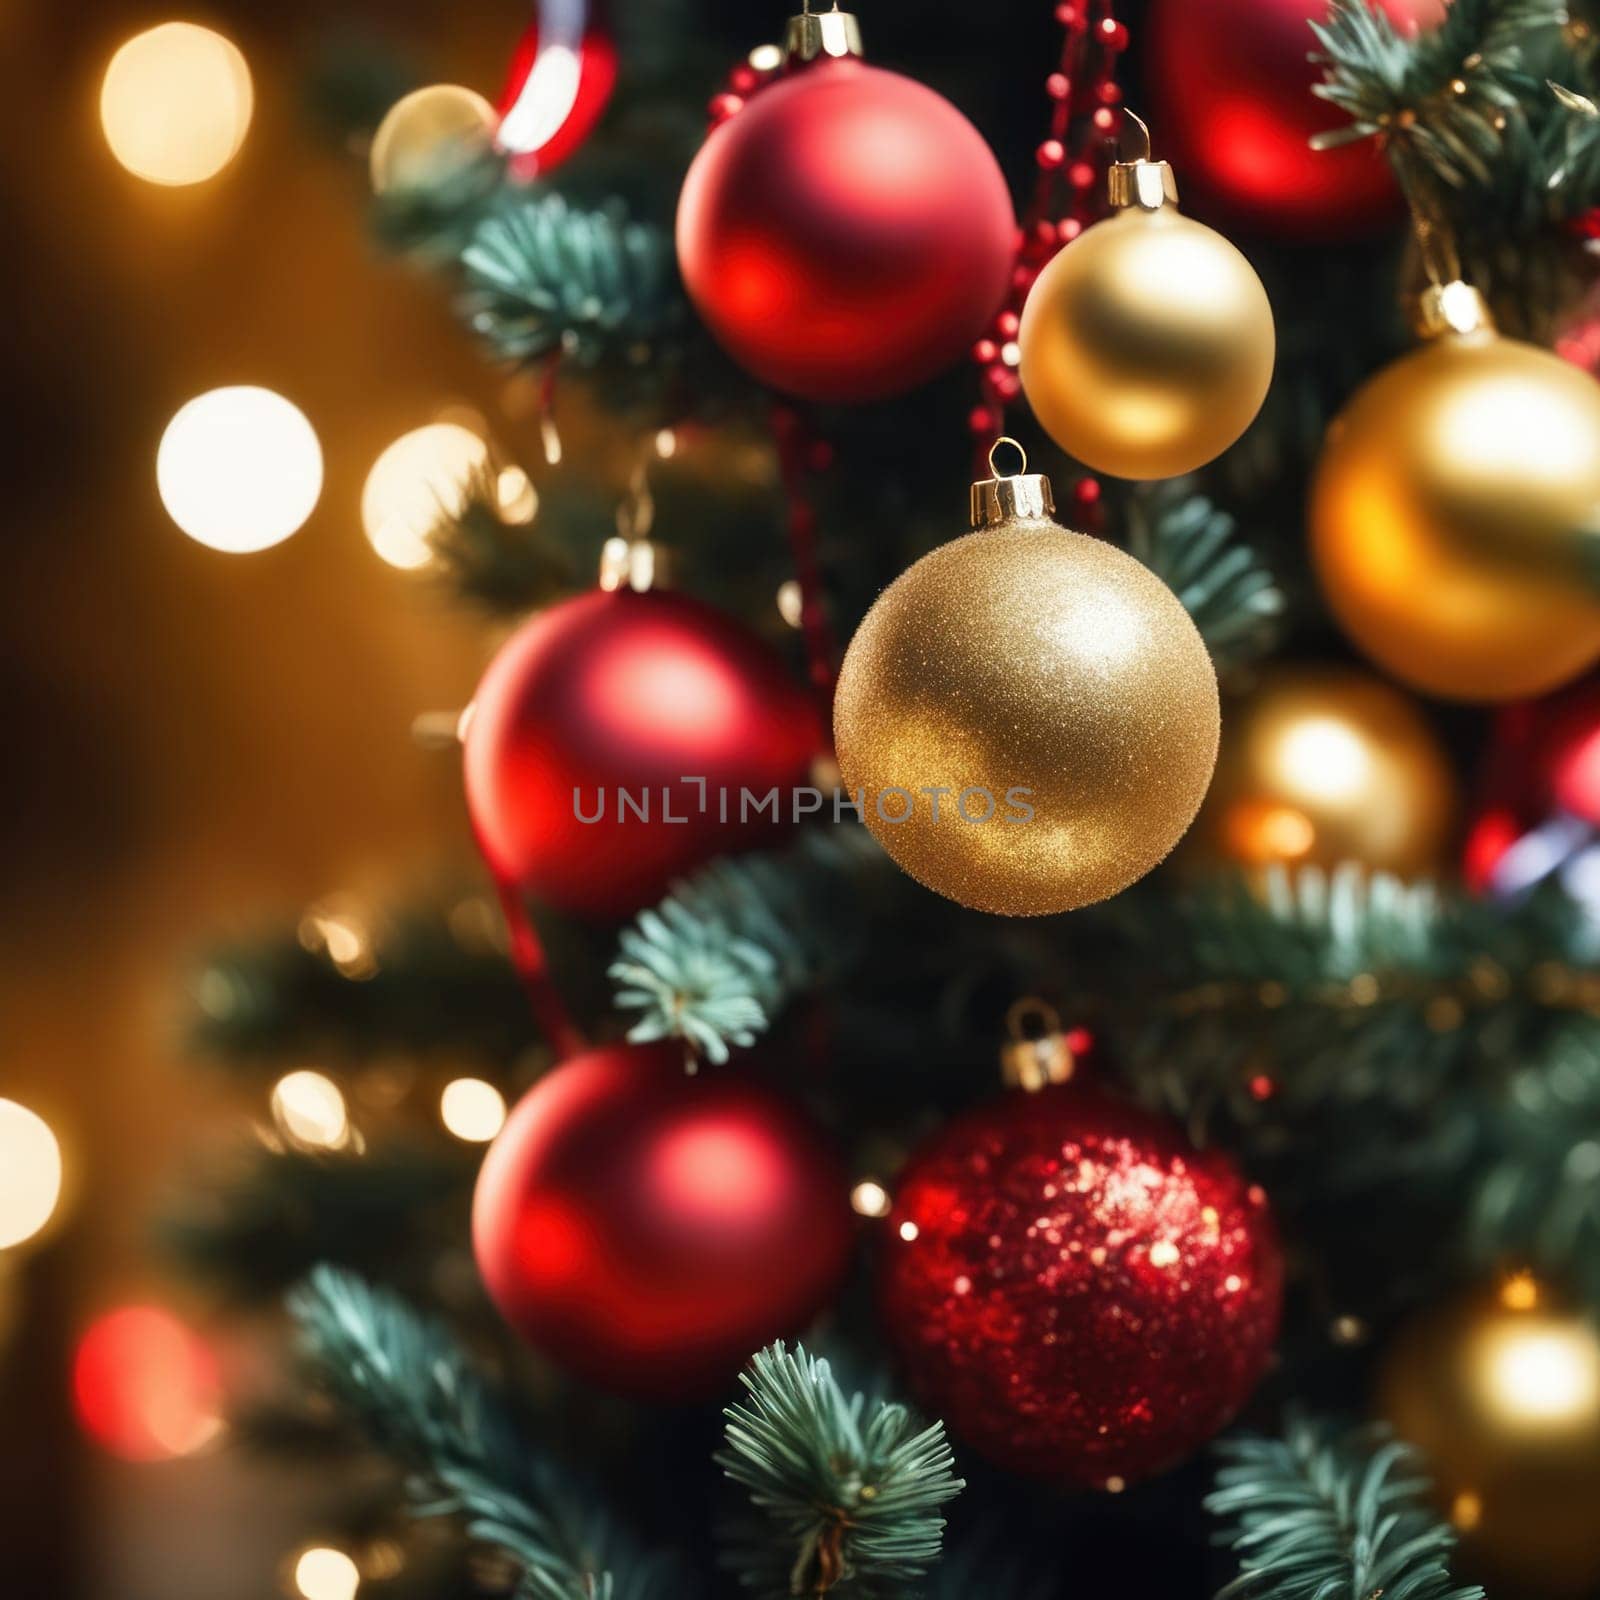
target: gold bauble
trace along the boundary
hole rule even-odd
[[[371,184],[375,193],[428,187],[471,165],[489,151],[498,119],[493,106],[478,92],[455,84],[435,84],[410,92],[389,109],[373,137],[370,153]]]
[[[1540,695],[1575,677],[1600,657],[1600,591],[1581,569],[1600,522],[1600,383],[1546,350],[1495,335],[1465,287],[1454,284],[1434,297],[1462,290],[1465,316],[1367,383],[1330,430],[1310,501],[1313,553],[1328,603],[1352,638],[1375,661],[1414,687],[1447,698],[1487,703]]]
[[[1049,487],[1043,478],[1017,475],[974,487],[974,520],[983,530],[935,549],[882,593],[852,641],[840,674],[835,711],[837,754],[847,790],[862,797],[863,820],[892,858],[919,882],[971,908],[1015,917],[1058,913],[1104,899],[1139,879],[1169,853],[1195,816],[1214,767],[1219,733],[1218,693],[1210,657],[1187,611],[1164,584],[1130,555],[1051,521]]]
[[[1254,419],[1267,393],[1274,365],[1275,331],[1269,300],[1259,278],[1243,254],[1217,232],[1184,216],[1146,183],[1146,201],[1131,203],[1075,238],[1042,272],[1030,292],[1021,321],[1019,376],[1038,422],[1065,451],[1096,471],[1139,480],[1175,476],[1203,466],[1234,443]],[[1132,168],[1166,170],[1162,163],[1141,162]]]
[[[1431,875],[1445,866],[1456,806],[1452,768],[1428,723],[1408,697],[1369,673],[1337,665],[1270,668],[1256,688],[1227,709],[1216,777],[1185,847],[1185,861],[1250,869],[1281,863],[1332,866],[1345,860],[1408,877]]]
[[[1600,1331],[1589,1318],[1550,1307],[1542,1287],[1525,1275],[1510,1279],[1496,1294],[1483,1294],[1431,1312],[1400,1334],[1385,1364],[1380,1387],[1380,1408],[1398,1434],[1422,1450],[1443,1510],[1464,1535],[1463,1565],[1477,1566],[1483,1576],[1524,1594],[1570,1596],[1591,1593],[1600,1580]]]

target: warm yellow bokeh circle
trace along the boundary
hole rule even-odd
[[[179,186],[202,182],[218,174],[242,148],[253,112],[253,86],[245,58],[231,41],[212,30],[189,23],[168,22],[134,36],[115,53],[104,75],[100,98],[101,123],[111,151],[120,164],[137,176],[160,185]]]

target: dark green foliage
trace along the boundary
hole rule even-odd
[[[508,524],[500,514],[496,475],[487,469],[470,481],[461,510],[453,514],[443,510],[428,536],[437,575],[457,594],[486,610],[514,615],[550,604],[571,591],[577,582],[577,565],[565,544],[550,536],[551,509],[544,508],[529,525]],[[604,537],[604,530],[596,527],[592,544],[597,551]]]
[[[303,1344],[339,1406],[364,1431],[374,1446],[408,1469],[410,1498],[416,1515],[461,1517],[471,1537],[505,1552],[523,1570],[518,1596],[534,1600],[688,1600],[672,1561],[642,1554],[600,1514],[568,1474],[559,1474],[515,1422],[511,1403],[474,1371],[445,1330],[346,1273],[320,1267],[290,1299]]]
[[[284,1057],[317,1056],[351,1064],[397,1054],[420,1057],[439,1051],[509,1062],[535,1042],[524,992],[497,941],[498,913],[490,903],[470,896],[403,911],[370,930],[371,962],[352,972],[341,968],[323,942],[289,933],[276,939],[240,945],[214,956],[196,978],[194,1043],[201,1052],[246,1067],[275,1072]]]
[[[1285,604],[1283,594],[1253,548],[1239,538],[1235,520],[1182,479],[1141,489],[1130,498],[1127,515],[1127,549],[1169,585],[1190,612],[1220,671],[1243,665],[1266,653],[1275,642]]]
[[[471,1153],[456,1147],[388,1144],[370,1154],[253,1150],[185,1199],[158,1222],[158,1242],[163,1252],[192,1276],[235,1301],[253,1303],[273,1300],[321,1260],[402,1278],[412,1274],[465,1225],[467,1199],[476,1164]]]
[[[1255,1600],[1436,1600],[1482,1600],[1482,1588],[1453,1583],[1446,1564],[1455,1543],[1454,1533],[1422,1506],[1426,1483],[1416,1475],[1408,1448],[1372,1430],[1341,1432],[1324,1423],[1291,1417],[1281,1438],[1246,1436],[1224,1442],[1218,1451],[1224,1461],[1206,1507],[1225,1524],[1219,1538],[1240,1558],[1241,1574],[1217,1599],[1239,1596]]]
[[[739,1544],[734,1559],[744,1585],[766,1600],[792,1595],[836,1595],[847,1600],[893,1600],[939,1559],[944,1521],[938,1509],[962,1490],[941,1425],[920,1426],[902,1406],[843,1392],[826,1362],[778,1343],[756,1355],[742,1377],[748,1398],[727,1409],[726,1448],[717,1458],[725,1473],[747,1489],[762,1526]]]

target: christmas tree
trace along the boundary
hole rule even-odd
[[[317,904],[278,941],[218,952],[198,977],[195,1036],[274,1122],[234,1173],[167,1219],[167,1253],[238,1316],[290,1311],[280,1382],[235,1407],[237,1436],[330,1470],[325,1530],[302,1593],[411,1597],[1243,1595],[1298,1600],[1600,1594],[1600,851],[1600,699],[1582,677],[1598,660],[1600,60],[1590,20],[1543,0],[1178,0],[817,11],[793,20],[705,0],[540,5],[499,109],[458,85],[398,93],[371,59],[329,64],[315,103],[370,148],[377,232],[402,269],[432,273],[519,402],[441,483],[425,529],[371,519],[368,532],[484,615],[487,674],[469,712],[421,734],[464,751],[467,796],[487,876],[407,905]],[[357,1493],[333,1466],[376,1457]]]

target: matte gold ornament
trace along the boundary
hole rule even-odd
[[[1019,332],[1021,384],[1041,425],[1064,450],[1096,471],[1132,479],[1155,479],[1187,473],[1214,459],[1238,439],[1258,413],[1270,385],[1275,355],[1275,327],[1267,294],[1250,263],[1228,239],[1177,211],[1175,182],[1169,165],[1145,159],[1111,167],[1112,215],[1079,235],[1041,272],[1028,297]]]
[[[1591,1595],[1600,1580],[1600,1333],[1591,1318],[1552,1307],[1542,1286],[1526,1274],[1508,1279],[1497,1293],[1481,1294],[1428,1313],[1400,1334],[1386,1362],[1380,1386],[1380,1408],[1397,1432],[1423,1452],[1441,1503],[1464,1537],[1462,1568],[1473,1567],[1497,1591],[1556,1596]]]
[[[415,90],[396,102],[387,112],[373,137],[369,164],[374,193],[427,187],[468,167],[489,152],[498,119],[492,104],[474,90],[454,84],[434,84]]]
[[[1055,523],[1049,482],[1025,471],[987,480],[973,488],[973,524],[980,531],[931,551],[883,592],[860,627],[842,665],[835,708],[836,751],[847,789],[861,796],[864,822],[894,860],[917,881],[971,908],[1014,917],[1062,912],[1105,899],[1142,877],[1171,851],[1193,819],[1212,775],[1219,735],[1218,691],[1210,657],[1189,615],[1173,593],[1143,565],[1118,549]]]
[[[1270,668],[1257,687],[1227,711],[1216,777],[1184,850],[1186,861],[1251,869],[1280,863],[1330,866],[1349,860],[1405,877],[1432,875],[1446,865],[1456,807],[1455,779],[1441,745],[1412,700],[1372,674],[1337,665]]]
[[[1452,283],[1423,297],[1425,344],[1369,380],[1330,430],[1310,501],[1313,555],[1328,602],[1347,632],[1374,661],[1418,690],[1457,700],[1493,702],[1541,695],[1578,675],[1600,657],[1600,589],[1583,571],[1600,531],[1600,382],[1549,352],[1496,334],[1478,295],[1462,283]]]

